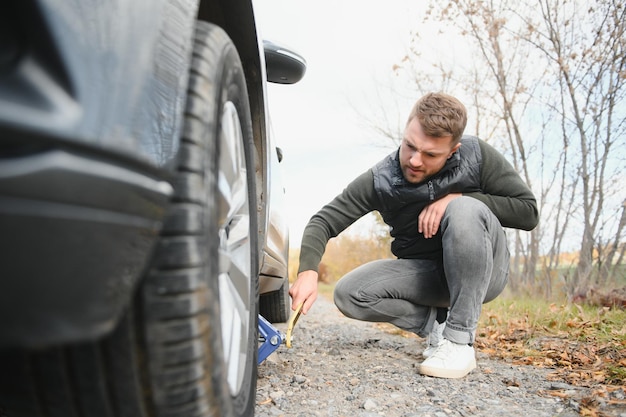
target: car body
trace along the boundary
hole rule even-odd
[[[42,383],[62,384],[47,373],[39,382],[28,380],[18,392],[11,382],[24,372],[13,356],[42,359],[41,355],[64,356],[69,351],[101,351],[123,342],[137,350],[128,361],[118,363],[78,360],[73,367],[132,368],[138,379],[135,391],[150,391],[151,400],[115,400],[157,410],[156,415],[181,415],[181,406],[192,415],[208,415],[216,410],[227,415],[249,415],[254,406],[256,326],[260,287],[262,304],[282,303],[268,308],[282,321],[286,313],[288,230],[285,220],[279,161],[280,151],[269,133],[266,88],[267,73],[273,82],[290,83],[298,81],[306,71],[304,59],[272,43],[263,44],[258,34],[250,0],[142,0],[101,2],[94,0],[26,0],[0,4],[0,241],[0,364],[19,368],[0,371],[0,409],[17,416],[33,402],[47,408],[46,396],[34,398],[19,395]],[[187,381],[185,402],[179,382],[171,387],[162,379],[173,365],[188,373],[205,373],[201,382]],[[187,366],[188,358],[169,363],[175,343],[195,360],[193,367]],[[107,380],[106,369],[88,380]],[[182,337],[183,329],[205,329]],[[277,62],[266,70],[265,56]],[[69,385],[82,387],[78,378]]]

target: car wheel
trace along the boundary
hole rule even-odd
[[[253,415],[256,385],[258,292],[258,252],[252,130],[244,73],[235,46],[219,27],[199,21],[190,76],[186,116],[174,204],[155,258],[155,266],[144,289],[143,313],[149,323],[146,328],[147,348],[155,403],[172,415],[183,415],[184,408],[174,413],[169,412],[190,399],[199,406],[208,406],[222,411],[232,406],[235,415]]]
[[[290,316],[291,308],[291,300],[289,294],[289,283],[286,279],[282,286],[279,290],[260,295],[259,311],[262,316],[272,323],[282,323],[287,322]]]
[[[0,416],[61,416],[120,417],[252,416],[254,412],[258,347],[258,252],[252,131],[245,79],[236,49],[223,30],[211,24],[199,22],[196,32],[179,163],[175,180],[175,195],[150,267],[131,308],[112,334],[100,342],[29,352],[15,350],[0,352]]]

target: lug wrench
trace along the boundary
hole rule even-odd
[[[259,339],[263,342],[259,348],[258,355],[258,364],[260,364],[284,342],[287,348],[292,348],[292,336],[293,330],[301,314],[303,303],[301,303],[293,313],[288,322],[288,326],[286,334],[282,333],[277,329],[263,317],[259,314]]]

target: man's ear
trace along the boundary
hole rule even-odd
[[[448,159],[450,159],[457,150],[461,147],[461,143],[459,142],[453,147],[450,153],[447,158]]]

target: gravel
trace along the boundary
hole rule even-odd
[[[294,331],[292,348],[288,349],[283,345],[259,366],[256,417],[295,416],[404,417],[495,416],[572,417],[581,415],[581,403],[592,396],[592,390],[545,379],[550,370],[512,364],[491,359],[481,352],[477,353],[478,368],[464,378],[457,380],[432,378],[420,375],[418,369],[425,341],[417,337],[407,337],[395,332],[385,331],[381,326],[345,318],[328,299],[320,297],[307,315],[300,317]],[[626,408],[602,404],[603,399],[596,399],[600,416],[626,417]],[[276,325],[284,333],[287,325]],[[625,395],[622,389],[614,395]]]

